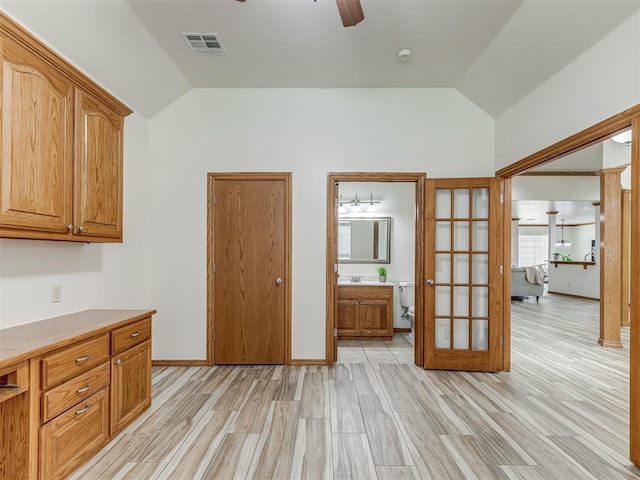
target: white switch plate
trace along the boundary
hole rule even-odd
[[[62,287],[59,285],[57,285],[52,287],[52,303],[57,303],[61,302],[62,298]]]

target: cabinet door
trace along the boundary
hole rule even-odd
[[[7,38],[2,38],[1,142],[0,181],[0,227],[12,229],[66,233],[72,218],[73,88],[67,80],[44,62]]]
[[[146,341],[126,351],[112,359],[111,411],[111,435],[115,434],[125,427],[151,404],[151,341]]]
[[[360,302],[358,306],[358,315],[360,322],[360,328],[362,333],[372,335],[392,335],[390,316],[390,310],[388,301],[384,300],[378,300],[368,299]]]
[[[356,310],[356,300],[338,300],[338,321],[337,323],[338,335],[352,335],[357,333]]]
[[[105,105],[84,92],[76,90],[76,172],[74,221],[75,233],[84,236],[122,238],[122,218],[123,118]]]

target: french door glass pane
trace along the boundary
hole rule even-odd
[[[469,319],[454,319],[454,349],[469,349]]]
[[[473,287],[473,317],[484,317],[488,316],[488,287]]]
[[[488,232],[489,225],[487,221],[473,221],[473,251],[489,251],[489,230]]]
[[[473,218],[488,218],[489,200],[489,190],[486,188],[473,188]]]
[[[488,284],[488,254],[472,254],[473,261],[472,270],[473,274],[472,283],[477,284]]]
[[[469,254],[455,254],[454,257],[454,283],[460,283],[469,284]]]
[[[446,316],[450,315],[451,288],[443,286],[436,286],[435,310],[435,314],[439,316]]]
[[[454,309],[453,316],[469,316],[469,287],[454,287]]]
[[[469,218],[469,198],[470,194],[469,189],[465,188],[461,189],[454,189],[454,218]]]
[[[488,350],[488,320],[484,319],[475,319],[472,321],[473,325],[473,350]]]
[[[437,221],[436,224],[436,250],[441,251],[446,251],[450,250],[451,246],[451,222],[447,221]]]
[[[450,320],[446,318],[436,318],[436,348],[443,348],[450,349]]]
[[[454,250],[459,251],[469,251],[469,221],[455,221],[454,224]]]
[[[451,189],[436,189],[436,218],[451,218]]]
[[[440,284],[445,283],[451,283],[451,254],[436,254],[436,270],[435,279],[436,283]]]

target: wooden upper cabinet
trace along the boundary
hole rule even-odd
[[[1,88],[0,101],[0,237],[101,242],[118,242],[122,240],[122,217],[123,141],[124,117],[132,111],[92,81],[5,15],[0,13]]]
[[[81,91],[76,92],[76,187],[74,223],[77,234],[84,236],[99,236],[121,238],[122,234],[123,126],[123,118],[107,106]]]
[[[14,42],[7,39],[2,44],[2,93],[1,104],[2,118],[0,178],[1,182],[0,207],[0,226],[24,229],[66,233],[72,217],[73,87],[71,83],[44,62]]]

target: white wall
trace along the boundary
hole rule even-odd
[[[599,299],[600,295],[599,284],[600,278],[599,267],[590,266],[586,269],[579,265],[568,265],[560,264],[557,268],[552,265],[549,269],[548,288],[549,292],[563,293],[591,298],[595,299]]]
[[[149,249],[153,261],[150,266],[151,302],[159,311],[154,327],[154,357],[161,359],[201,359],[205,357],[206,309],[206,172],[225,171],[293,171],[293,299],[292,358],[321,359],[325,357],[325,254],[327,173],[333,171],[392,171],[427,172],[430,177],[493,176],[493,119],[453,89],[203,89],[191,91],[150,121],[151,164],[152,240]]]
[[[626,109],[640,103],[640,14],[635,14],[604,38],[496,119],[496,170],[506,166]]]
[[[149,232],[148,208],[148,121],[139,115],[134,114],[126,119],[124,151],[124,244],[89,244],[81,243],[0,239],[0,327],[5,328],[41,319],[89,308],[149,308],[147,289],[147,248]],[[53,285],[62,285],[62,303],[51,303],[51,290]]]
[[[375,215],[392,217],[390,264],[339,264],[339,272],[343,278],[352,275],[363,275],[365,279],[378,280],[377,268],[382,265],[388,269],[388,282],[394,283],[394,328],[410,328],[410,320],[401,318],[403,311],[401,305],[398,281],[415,281],[415,226],[416,220],[415,197],[415,183],[388,183],[346,182],[340,184],[339,189],[344,198],[353,198],[356,192],[359,198],[369,198],[370,193],[374,193],[374,198],[382,200]]]
[[[512,197],[513,201],[528,200],[580,201],[598,201],[600,197],[600,177],[596,176],[515,176],[512,181]]]

